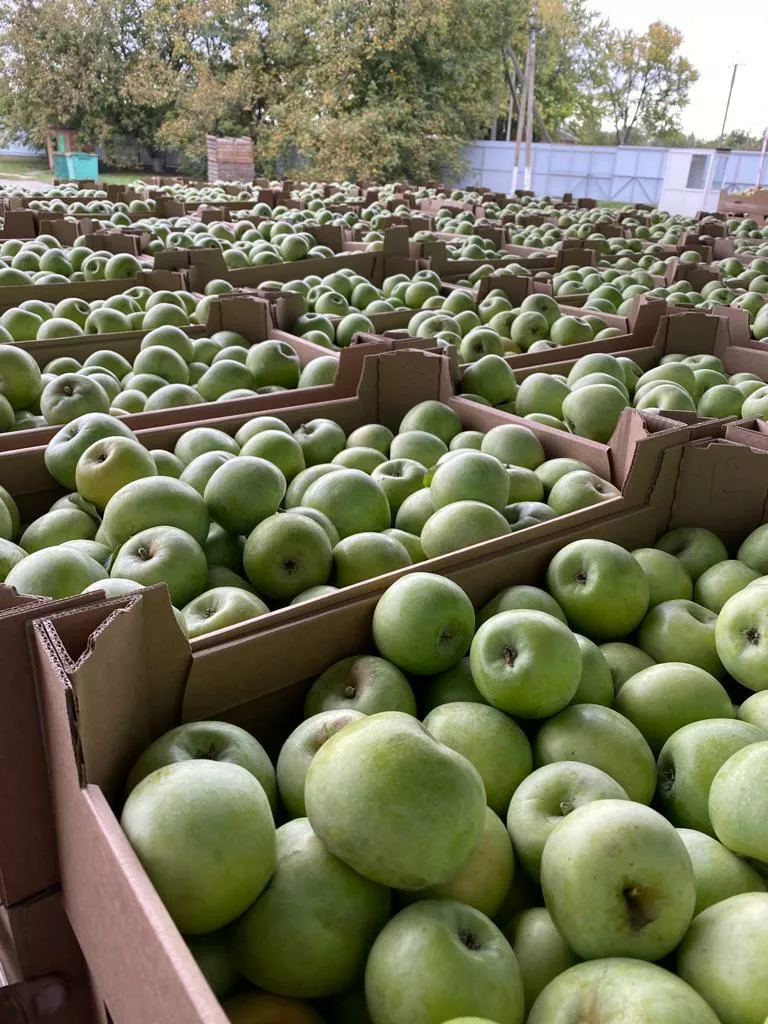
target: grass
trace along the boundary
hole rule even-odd
[[[43,158],[29,157],[0,157],[0,178],[18,181],[21,185],[26,180],[31,180],[52,183],[54,178],[49,169],[47,160]],[[110,184],[128,184],[142,177],[143,171],[137,170],[133,172],[113,173],[99,173],[99,181]]]

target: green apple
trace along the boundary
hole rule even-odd
[[[630,801],[606,799],[588,803],[571,812],[556,826],[545,845],[541,862],[541,882],[546,904],[556,927],[576,954],[588,960],[615,954],[655,961],[671,952],[685,935],[693,916],[696,895],[692,865],[685,846],[675,830],[658,812]]]
[[[718,614],[729,599],[759,577],[758,573],[739,560],[727,560],[718,563],[706,570],[696,581],[693,595],[695,602]]]
[[[201,454],[192,459],[184,468],[179,478],[181,482],[193,487],[202,497],[206,486],[211,477],[218,468],[235,457],[232,453],[225,451],[209,451]]]
[[[243,554],[243,563],[247,577],[257,590],[266,596],[283,600],[291,599],[308,588],[324,584],[330,576],[332,561],[331,543],[326,532],[321,525],[305,515],[289,512],[280,515],[274,514],[262,518],[249,534]]]
[[[507,812],[506,822],[518,859],[529,876],[536,883],[540,882],[541,859],[546,842],[560,820],[576,808],[595,800],[609,799],[616,800],[629,799],[624,789],[609,775],[591,764],[563,760],[541,766],[520,783],[512,797]]]
[[[629,633],[639,625],[648,608],[649,596],[648,582],[639,564],[628,551],[610,542],[593,539],[584,539],[567,545],[559,551],[551,561],[547,571],[547,585],[550,592],[565,612],[571,625],[594,641],[615,639]]]
[[[627,399],[617,388],[607,384],[591,384],[580,387],[573,391],[564,399],[562,407],[562,418],[572,432],[604,444],[608,443],[617,425],[623,411],[629,404]]]
[[[669,553],[656,548],[642,548],[632,551],[633,555],[640,565],[648,581],[650,592],[650,608],[669,600],[677,599],[690,600],[693,595],[693,585],[689,575],[680,561]]]
[[[430,485],[430,492],[433,505],[436,511],[455,502],[464,501],[482,502],[501,512],[508,502],[509,483],[506,471],[497,458],[484,453],[471,450],[461,450],[452,455],[450,459],[437,466]]]
[[[549,494],[554,486],[560,478],[573,471],[579,471],[592,472],[591,468],[579,460],[568,458],[553,458],[542,463],[534,470],[541,480],[544,487],[545,496]]]
[[[466,449],[480,450],[482,442],[484,436],[482,432],[474,430],[466,430],[455,436],[450,443],[449,450]]]
[[[754,859],[757,863],[768,864],[768,739],[739,749],[719,768],[710,788],[708,805],[711,820],[717,838],[733,853]]]
[[[530,1011],[542,990],[559,975],[579,961],[556,928],[548,911],[543,907],[533,907],[521,912],[502,930],[511,944],[518,963],[524,991],[526,1011]]]
[[[517,385],[514,372],[504,358],[498,355],[488,354],[464,368],[461,383],[462,391],[474,393],[486,398],[492,405],[497,405],[514,399],[517,389]]]
[[[4,582],[12,569],[27,556],[27,552],[7,538],[0,538],[0,583]]]
[[[288,483],[299,473],[306,468],[303,451],[298,441],[291,435],[279,430],[266,430],[255,435],[245,442],[241,450],[241,456],[254,456],[269,461],[279,469]]]
[[[122,811],[121,825],[171,916],[184,933],[201,934],[223,927],[241,915],[255,900],[270,880],[275,866],[276,853],[275,830],[269,802],[261,784],[248,770],[234,763],[217,763],[206,759],[177,762],[150,774],[131,792]],[[221,835],[226,835],[228,841],[222,845]]]
[[[107,572],[97,561],[71,548],[59,546],[29,554],[9,570],[4,583],[21,594],[28,594],[56,599],[70,597],[80,593],[90,584],[107,578]]]
[[[389,456],[389,451],[394,435],[386,426],[371,423],[364,425],[352,431],[347,438],[346,444],[347,448],[358,447],[364,447],[376,449],[385,456]]]
[[[759,691],[751,696],[741,704],[737,712],[737,716],[739,720],[752,724],[760,728],[768,735],[768,691]]]
[[[689,724],[675,732],[666,742],[659,755],[657,766],[658,783],[657,790],[658,806],[673,824],[715,835],[709,812],[709,795],[712,782],[720,768],[733,754],[749,745],[763,741],[766,735],[755,724],[729,719],[705,720]]]
[[[307,467],[328,463],[346,446],[346,435],[340,426],[330,419],[317,418],[304,423],[294,431],[294,436],[301,446],[304,454],[305,462]]]
[[[212,518],[229,532],[239,535],[248,535],[261,522],[276,512],[286,492],[286,479],[277,467],[263,458],[240,455],[222,464],[213,474],[205,487],[204,498]]]
[[[187,636],[193,638],[269,613],[269,608],[259,597],[244,590],[240,587],[219,586],[202,592],[181,609]]]
[[[142,780],[153,772],[169,765],[186,761],[205,759],[217,762],[237,764],[249,771],[261,784],[273,809],[276,805],[277,790],[275,771],[264,749],[256,739],[243,729],[233,724],[218,721],[189,722],[164,734],[152,743],[139,758],[130,773],[126,785],[126,793],[130,793]]]
[[[509,483],[509,492],[507,498],[507,505],[523,503],[542,503],[544,489],[541,481],[534,471],[516,466],[507,466],[506,471]]]
[[[586,318],[567,315],[562,315],[550,326],[550,339],[558,345],[568,345],[591,341],[593,337],[593,330]]]
[[[181,328],[170,325],[165,325],[148,332],[141,341],[140,350],[144,350],[155,346],[163,346],[174,350],[188,364],[195,361],[195,346],[191,338]]]
[[[347,447],[336,455],[331,464],[348,468],[358,469],[370,475],[376,467],[383,465],[388,461],[386,456],[374,448],[362,447]]]
[[[83,590],[83,593],[89,593],[96,592],[103,593],[106,598],[121,597],[139,590],[143,589],[143,585],[131,580],[126,580],[118,578],[108,578],[110,579],[101,580],[91,584]]]
[[[667,662],[644,669],[625,682],[616,696],[614,708],[635,725],[643,735],[657,756],[667,740],[679,729],[693,722],[708,719],[721,719],[734,717],[730,698],[722,685],[706,671],[691,664]]]
[[[436,465],[441,458],[448,450],[444,442],[433,434],[422,430],[410,430],[399,433],[392,440],[389,454],[391,460],[406,459],[414,461],[428,469]]]
[[[444,704],[456,702],[485,704],[487,703],[475,686],[471,673],[469,658],[465,657],[454,667],[424,680],[419,692],[419,707],[424,715]]]
[[[327,850],[305,817],[287,823],[277,830],[277,858],[274,874],[268,887],[233,928],[231,939],[238,969],[251,983],[282,994],[308,998],[326,997],[349,989],[363,969],[368,952],[377,934],[390,915],[390,894],[385,888],[361,876]],[[263,940],[266,933],[271,937],[267,944]]]
[[[578,643],[570,629],[554,616],[538,611],[519,610],[499,613],[488,620],[479,628],[472,642],[470,657],[473,678],[482,695],[494,706],[509,714],[525,718],[545,718],[557,713],[570,702],[577,690],[582,670],[582,657]]]
[[[564,399],[571,393],[568,385],[555,375],[541,372],[529,374],[520,384],[515,397],[515,408],[518,415],[524,416],[530,413],[544,413],[561,419]]]
[[[553,485],[549,493],[547,503],[559,516],[595,505],[621,496],[621,490],[590,471],[574,470],[562,475]]]
[[[361,532],[343,538],[333,549],[334,579],[337,587],[346,587],[411,565],[411,559],[407,550],[398,540],[381,532]]]
[[[318,750],[331,736],[351,723],[363,718],[365,714],[350,708],[336,708],[310,716],[289,735],[282,747],[276,765],[276,777],[281,800],[289,816],[293,818],[303,818],[306,813],[304,797],[306,776],[311,762]]]
[[[225,452],[235,455],[240,453],[240,444],[228,434],[216,428],[208,427],[196,427],[184,432],[178,439],[174,448],[174,453],[185,465],[201,454],[212,451]]]
[[[487,804],[497,815],[505,815],[511,798],[518,786],[532,770],[532,755],[530,745],[521,728],[500,711],[481,703],[473,702],[454,702],[439,705],[424,718],[424,728],[437,740],[466,757],[477,769],[484,783]]]
[[[435,510],[429,488],[424,488],[407,497],[398,510],[395,519],[395,526],[399,529],[417,536],[421,534],[424,526]]]
[[[201,545],[205,542],[211,522],[206,504],[193,487],[167,476],[159,475],[137,479],[121,487],[109,500],[104,510],[103,530],[110,543],[115,546],[119,546],[141,531],[151,527],[164,526],[175,527],[189,534]]]
[[[302,504],[323,512],[335,526],[341,539],[362,532],[378,532],[390,526],[391,516],[388,500],[382,488],[370,477],[356,469],[339,468],[333,472],[321,477],[310,484],[303,496]]]
[[[432,738],[412,716],[398,712],[382,712],[349,725],[324,743],[310,764],[305,789],[306,812],[315,831],[331,852],[369,879],[395,888],[416,889],[450,880],[479,843],[484,829],[485,789],[477,770],[463,757]],[[435,824],[427,836],[422,828],[426,815]],[[391,828],[393,818],[399,822],[396,831]]]
[[[537,1000],[527,1020],[527,1024],[567,1024],[591,1014],[598,1014],[597,1020],[632,1020],[670,1024],[719,1024],[718,1017],[696,991],[679,978],[658,966],[638,959],[616,958],[602,958],[570,967],[547,985]]]
[[[695,830],[679,828],[678,833],[687,849],[693,865],[696,894],[695,916],[714,904],[744,892],[765,892],[766,884],[762,877],[747,863],[709,835]]]
[[[431,399],[417,404],[404,417],[399,426],[398,433],[414,430],[422,430],[435,435],[446,445],[462,430],[461,422],[455,411],[443,403]]]
[[[580,678],[577,690],[569,703],[574,704],[595,704],[611,707],[614,701],[614,687],[612,675],[608,662],[599,647],[587,638],[579,634],[574,634],[580,648],[582,657]]]
[[[196,936],[189,936],[184,939],[197,964],[217,998],[224,999],[237,988],[239,977],[227,940],[227,931],[221,929],[214,932]]]
[[[388,528],[383,534],[398,541],[405,548],[409,555],[411,560],[411,564],[415,564],[424,561],[426,557],[421,540],[417,536],[395,528]]]
[[[110,406],[109,396],[100,384],[92,378],[81,374],[63,374],[50,381],[45,387],[40,397],[40,406],[42,414],[49,425],[67,424],[88,413],[108,413]]]
[[[677,952],[677,973],[709,1003],[721,1024],[761,1024],[768,1013],[768,893],[759,892],[736,895],[713,905],[698,915]]]
[[[303,1001],[253,990],[249,990],[225,1000],[222,1008],[231,1024],[324,1024],[323,1018],[307,1003]]]
[[[393,665],[381,658],[371,655],[360,655],[346,658],[334,664],[315,680],[307,696],[304,707],[304,713],[307,718],[331,710],[352,709],[365,714],[374,714],[380,711],[399,711],[416,715],[416,701],[412,690],[405,676]]]
[[[97,525],[93,518],[83,511],[74,508],[66,509],[61,508],[46,513],[31,523],[22,534],[19,543],[23,550],[30,553],[57,546],[69,540],[82,539],[92,540],[96,533]]]
[[[517,346],[519,351],[527,352],[535,342],[549,338],[550,325],[546,317],[535,310],[528,310],[520,313],[512,322],[509,328],[509,338]]]
[[[484,542],[508,535],[511,529],[504,516],[499,511],[480,501],[456,500],[434,512],[424,525],[421,535],[421,544],[427,558],[432,558]]]
[[[505,350],[501,336],[489,327],[474,327],[465,334],[459,346],[459,355],[462,362],[470,364],[477,362],[489,355],[503,356]]]
[[[582,704],[569,706],[546,722],[539,731],[534,743],[534,763],[539,766],[562,760],[580,760],[600,769],[613,778],[622,786],[631,799],[643,804],[650,803],[656,787],[656,764],[651,750],[643,736],[635,726],[615,710],[600,705]]]
[[[482,453],[491,455],[506,465],[512,465],[534,470],[544,462],[546,457],[542,445],[535,433],[526,427],[515,424],[505,424],[494,427],[487,432],[481,446]]]
[[[477,617],[478,628],[493,616],[501,612],[519,610],[533,610],[547,613],[557,618],[562,622],[566,622],[565,614],[551,595],[536,587],[528,585],[515,585],[502,591],[482,608]]]
[[[426,466],[414,460],[405,458],[394,458],[373,468],[371,475],[384,492],[389,504],[393,518],[406,498],[424,486],[424,477],[426,473]]]
[[[612,642],[600,645],[600,650],[608,665],[613,680],[614,692],[617,694],[626,681],[638,672],[656,663],[643,651],[630,644],[618,642]]]
[[[384,927],[375,941],[366,966],[365,981],[366,999],[371,1018],[378,1024],[437,1024],[471,1014],[501,1024],[522,1024],[524,1017],[524,996],[518,965],[511,947],[499,929],[480,911],[454,900],[425,900],[405,908]]]
[[[473,908],[492,918],[499,912],[509,888],[514,874],[514,854],[511,841],[502,821],[490,808],[486,808],[485,827],[482,839],[469,858],[452,879],[447,882],[410,893],[400,894],[401,902],[408,903],[426,899],[454,900]]]
[[[762,575],[768,573],[768,524],[764,524],[751,532],[741,545],[737,554],[738,559],[756,572]]]
[[[722,541],[711,531],[695,527],[683,527],[668,532],[657,541],[656,546],[678,558],[695,584],[699,577],[712,566],[728,559],[728,553]]]
[[[448,670],[457,664],[469,649],[475,625],[474,609],[463,590],[451,580],[431,574],[416,572],[397,580],[378,601],[373,618],[373,635],[376,646],[382,656],[406,672],[418,675],[431,675]]]
[[[638,646],[657,662],[685,662],[703,669],[718,679],[724,675],[724,669],[716,648],[716,634],[715,629],[718,617],[715,613],[691,601],[681,600],[669,600],[652,608],[642,622],[638,631]]]
[[[120,488],[134,480],[157,475],[157,470],[150,454],[138,441],[129,437],[113,436],[96,441],[85,450],[78,460],[75,470],[75,477],[77,489],[81,496],[101,510],[105,508],[110,499]]]
[[[110,574],[120,578],[134,580],[146,586],[157,583],[166,583],[173,604],[176,608],[183,608],[204,591],[208,572],[207,562],[201,546],[193,536],[176,527],[163,525],[145,529],[134,535],[119,548],[112,564]]]
[[[714,632],[717,656],[731,676],[748,689],[756,691],[768,689],[768,678],[765,673],[768,662],[768,647],[766,643],[766,628],[768,624],[768,593],[763,585],[750,585],[739,591],[727,600],[716,617]]]
[[[300,374],[297,385],[298,388],[312,388],[334,384],[339,366],[338,359],[334,356],[322,356],[312,360],[304,366]]]
[[[290,389],[297,387],[301,371],[301,363],[294,349],[286,342],[269,340],[253,346],[248,352],[245,365],[253,376],[254,386],[275,385]]]
[[[332,464],[322,464],[310,467],[302,471],[292,480],[287,489],[283,504],[286,509],[292,509],[303,504],[304,496],[310,485],[327,474],[338,471],[339,465]]]

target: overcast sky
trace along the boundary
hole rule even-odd
[[[692,87],[689,105],[682,115],[683,129],[702,137],[714,137],[720,132],[733,65],[739,64],[726,130],[743,129],[760,136],[768,125],[768,90],[765,85],[768,63],[765,56],[768,21],[768,0],[739,0],[731,5],[713,0],[591,0],[590,7],[617,26],[643,32],[654,20],[663,20],[682,32],[684,39],[682,50],[699,72],[699,81]],[[726,31],[726,22],[730,16],[734,27]]]

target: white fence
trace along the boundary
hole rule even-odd
[[[768,160],[762,166],[759,152],[735,151],[720,154],[711,150],[644,147],[608,147],[542,143],[533,143],[533,170],[531,187],[537,195],[561,195],[568,191],[575,196],[629,203],[634,202],[658,204],[664,209],[687,214],[715,206],[720,188],[732,190],[756,185],[760,173],[760,184],[768,184]],[[482,185],[497,191],[509,192],[512,186],[515,143],[475,141],[465,154],[470,168],[459,183],[465,186]],[[522,168],[517,178],[517,187],[523,187]]]

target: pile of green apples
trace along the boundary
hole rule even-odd
[[[37,299],[29,299],[5,311],[0,317],[0,342],[48,341],[98,334],[110,334],[153,329],[162,325],[187,327],[204,322],[210,302],[198,298],[186,291],[152,290],[145,286],[132,286],[124,292],[103,299],[91,300],[69,297],[56,303]],[[209,294],[215,294],[233,289],[228,285]]]
[[[609,441],[624,409],[630,406],[647,411],[675,411],[690,412],[706,418],[768,418],[768,384],[755,373],[743,372],[727,375],[719,357],[707,354],[685,356],[679,352],[664,356],[659,364],[645,371],[630,358],[606,353],[590,353],[577,360],[568,374],[533,372],[518,383],[509,364],[495,356],[486,356],[466,369],[460,387],[465,397],[492,406],[502,392],[506,397],[503,408],[520,416],[603,443]]]
[[[330,384],[335,378],[338,362],[332,355],[315,358],[304,369],[294,348],[288,342],[270,339],[252,344],[237,332],[223,329],[207,337],[190,337],[180,326],[166,325],[150,329],[142,340],[140,350],[132,362],[114,350],[104,349],[91,353],[82,363],[72,356],[55,357],[41,370],[30,352],[10,345],[0,345],[0,376],[3,382],[0,397],[0,432],[64,425],[90,412],[118,416],[249,397],[272,392]]]
[[[41,235],[34,239],[26,241],[10,239],[0,242],[0,287],[63,284],[79,282],[128,279],[135,278],[141,269],[148,269],[133,254],[123,253],[115,254],[105,251],[96,251],[85,245],[62,248],[61,244],[54,236]]]
[[[85,414],[63,427],[47,445],[44,462],[54,480],[71,492],[22,529],[12,497],[0,494],[1,578],[21,592],[57,598],[95,588],[114,593],[164,581],[191,637],[267,612],[269,608],[309,598],[510,533],[617,496],[619,491],[576,459],[548,459],[536,435],[523,425],[498,425],[486,433],[463,429],[457,413],[444,404],[428,400],[407,412],[396,435],[380,424],[366,424],[348,435],[335,421],[315,417],[293,431],[279,418],[264,415],[247,421],[233,437],[214,427],[195,426],[181,435],[172,451],[148,451],[121,420],[98,412]]]
[[[84,201],[79,198],[66,202],[61,198],[42,198],[29,200],[28,208],[37,212],[54,212],[72,215],[78,214],[111,219],[116,216],[123,218],[112,222],[126,226],[132,222],[127,213],[142,214],[149,214],[153,212],[156,206],[155,200],[151,199],[143,200],[134,200],[127,204],[122,202],[114,202],[103,198]]]
[[[255,735],[226,722],[204,721],[179,726],[156,740],[138,759],[127,780],[121,826],[232,1022],[277,1020],[311,1024],[553,1024],[632,1021],[644,1024],[762,1024],[768,1014],[768,566],[768,524],[747,536],[732,560],[718,536],[701,528],[678,528],[634,552],[607,540],[577,539],[556,552],[539,586],[511,584],[477,612],[465,592],[451,579],[419,571],[395,581],[374,607],[371,646],[328,667],[308,688],[302,720],[285,739],[274,764]]]

